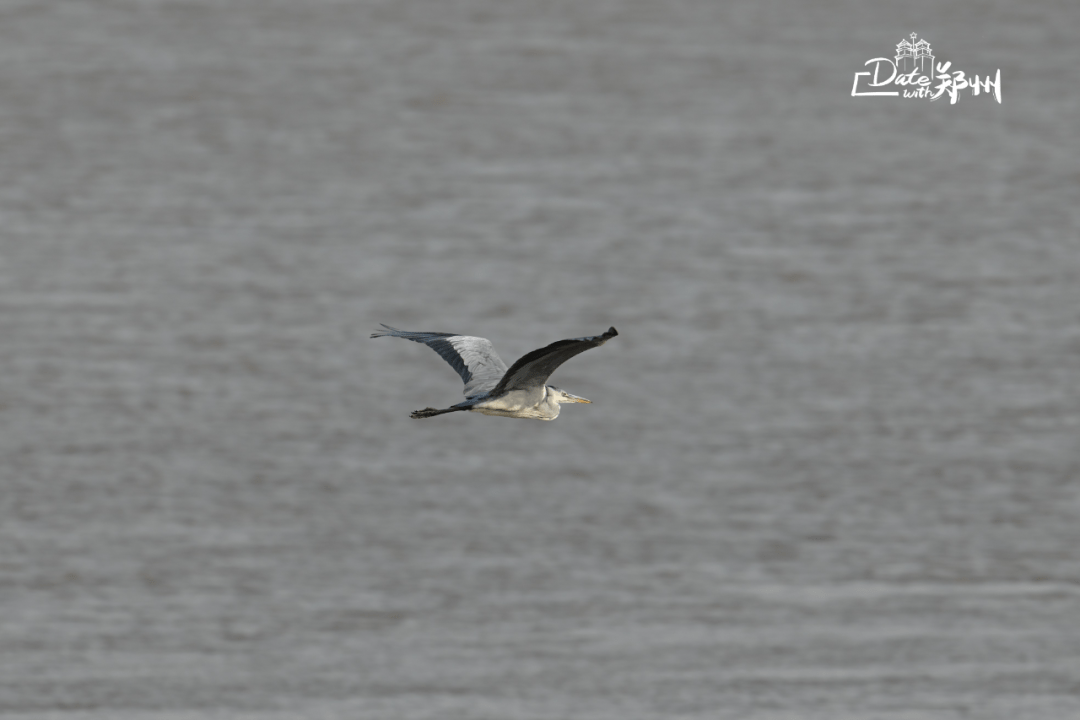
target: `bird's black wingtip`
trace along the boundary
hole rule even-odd
[[[380,324],[385,330],[380,330],[373,333],[368,337],[373,338],[377,338],[387,336],[391,334],[392,332],[396,332],[397,330],[385,324],[381,323]]]
[[[619,334],[617,330],[612,325],[607,332],[606,331],[605,336],[609,337],[613,337],[618,335]]]

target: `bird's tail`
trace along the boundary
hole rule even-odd
[[[444,409],[427,408],[413,412],[410,417],[413,419],[424,419],[447,413],[467,410],[470,408],[466,407],[454,406]]]

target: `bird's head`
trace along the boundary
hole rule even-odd
[[[590,400],[574,395],[554,386],[547,386],[549,398],[560,404],[567,403],[591,403]]]

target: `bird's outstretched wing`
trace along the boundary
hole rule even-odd
[[[562,364],[574,356],[591,348],[600,346],[619,333],[612,326],[604,335],[561,340],[527,354],[515,362],[490,393],[494,396],[506,391],[532,389],[544,386],[550,375]]]
[[[458,335],[451,333],[401,331],[387,325],[381,324],[387,330],[374,332],[370,337],[374,338],[387,336],[404,338],[416,342],[426,344],[438,353],[461,377],[465,385],[464,396],[469,397],[486,393],[492,389],[507,372],[507,367],[496,353],[490,341],[484,338]]]

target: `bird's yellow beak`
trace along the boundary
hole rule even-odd
[[[572,398],[572,402],[579,403],[587,403],[591,405],[592,401],[578,396],[569,396]]]

